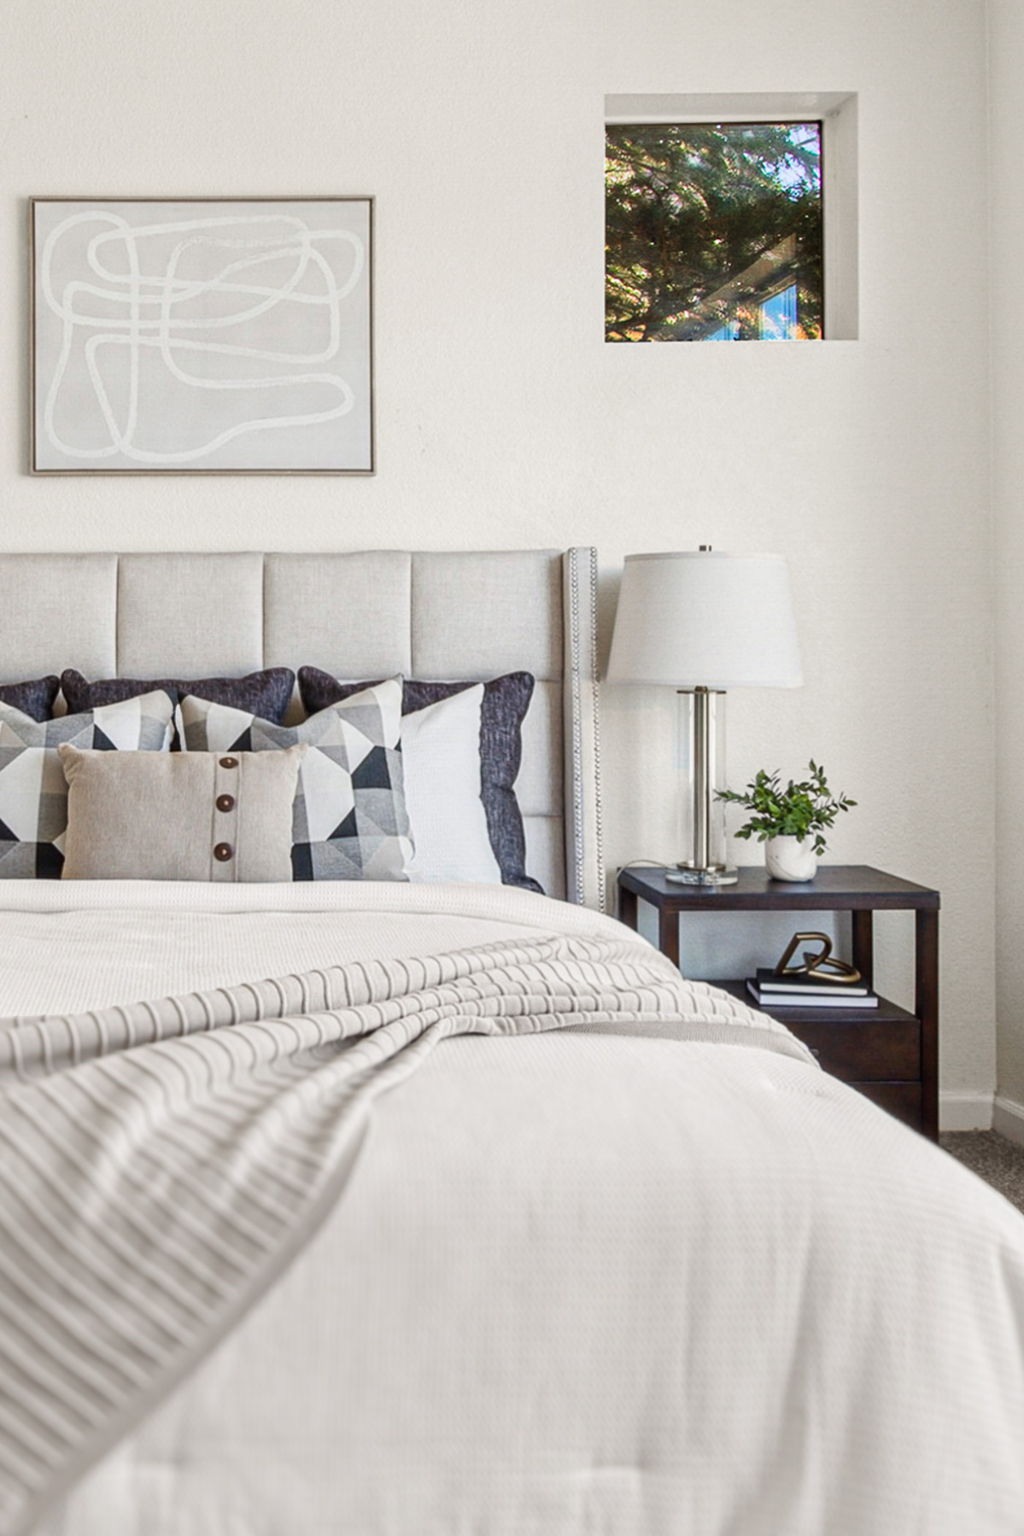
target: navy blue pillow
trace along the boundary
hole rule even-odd
[[[517,671],[485,683],[481,714],[480,747],[481,769],[481,796],[487,822],[489,838],[504,883],[544,894],[542,886],[525,872],[525,829],[513,786],[521,764],[521,728],[536,684],[532,674]],[[344,683],[316,667],[299,668],[298,681],[303,704],[308,714],[316,713],[370,685],[366,682]],[[403,714],[412,713],[475,685],[469,682],[428,682],[408,679],[403,682]]]
[[[38,723],[52,719],[52,707],[60,686],[59,680],[54,674],[40,679],[11,684],[0,685],[0,701],[22,712]]]
[[[176,679],[144,680],[120,678],[89,682],[76,670],[66,670],[59,681],[70,713],[81,713],[101,706],[119,703],[157,689],[166,691],[176,704],[184,694],[191,694],[209,701],[248,712],[278,725],[282,723],[294,688],[295,674],[287,668],[271,668],[238,678]]]

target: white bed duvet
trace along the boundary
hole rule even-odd
[[[94,1467],[38,1527],[41,1536],[840,1536],[982,1536],[1024,1531],[1024,1219],[961,1167],[805,1060],[738,1026],[733,1044],[673,1038],[679,1031],[572,1032],[444,1040],[405,1081],[375,1100],[345,1196],[288,1268],[206,1360]],[[64,1014],[373,958],[427,954],[548,935],[625,938],[620,925],[582,910],[502,888],[395,886],[200,887],[0,882],[0,1017]]]

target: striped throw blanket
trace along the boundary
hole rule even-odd
[[[0,1533],[27,1532],[46,1506],[207,1351],[279,1273],[341,1191],[357,1156],[372,1097],[403,1079],[438,1041],[454,1034],[518,1034],[566,1027],[674,1030],[684,1039],[746,1042],[802,1056],[802,1049],[784,1030],[725,995],[682,979],[662,957],[634,941],[558,936],[506,942],[419,959],[376,961],[73,1016],[7,1020],[0,1033]]]

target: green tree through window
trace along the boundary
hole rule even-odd
[[[820,123],[782,124],[653,124],[608,126],[606,146],[606,340],[624,342],[729,339],[820,339],[823,334],[823,260]],[[771,302],[795,286],[796,306]],[[781,329],[776,317],[784,311],[787,318]]]

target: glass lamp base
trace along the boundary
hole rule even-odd
[[[666,870],[665,878],[668,882],[696,886],[709,886],[730,885],[738,882],[738,871],[735,867],[719,866],[700,868],[680,864]]]

